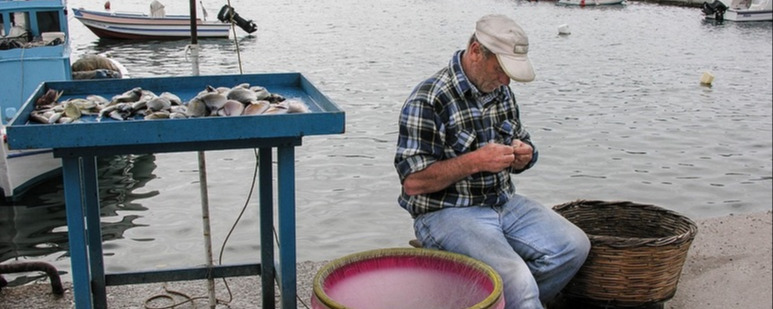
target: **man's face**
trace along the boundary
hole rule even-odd
[[[510,78],[501,67],[501,66],[495,54],[490,54],[486,55],[482,50],[479,44],[474,48],[477,49],[474,65],[470,78],[479,90],[484,93],[489,93],[504,85],[508,85],[510,82]]]

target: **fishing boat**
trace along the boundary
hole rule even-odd
[[[702,6],[702,10],[705,20],[711,20],[722,21],[727,20],[736,22],[757,21],[773,21],[773,0],[715,0],[712,2],[704,2]]]
[[[0,111],[0,121],[4,145],[0,149],[0,189],[5,199],[13,199],[37,183],[60,173],[61,161],[54,158],[50,150],[10,150],[6,141],[5,125],[13,119],[23,104],[42,82],[53,80],[71,80],[70,51],[65,0],[38,0],[18,1],[0,0],[0,73]]]
[[[592,6],[609,5],[613,5],[624,4],[626,0],[559,0],[555,3],[558,5],[577,6]]]
[[[25,150],[15,150],[8,147],[5,127],[17,114],[21,107],[42,83],[49,81],[68,81],[74,79],[86,79],[119,78],[126,74],[124,67],[118,63],[101,55],[86,55],[71,65],[71,51],[65,0],[28,0],[24,1],[0,0],[0,73],[0,132],[4,141],[0,152],[0,197],[6,200],[15,200],[33,186],[47,179],[61,174],[61,160],[54,158],[51,149]]]
[[[73,8],[74,17],[78,20],[97,36],[104,39],[139,40],[171,40],[191,38],[191,15],[168,15],[163,12],[163,6],[156,1],[151,4],[151,14],[126,12],[94,11],[81,8]],[[198,38],[228,38],[233,23],[248,33],[256,32],[257,28],[254,22],[242,18],[228,5],[224,5],[217,16],[218,20],[214,21],[207,21],[196,17],[196,33]]]

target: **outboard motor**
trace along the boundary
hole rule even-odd
[[[702,6],[702,12],[707,16],[715,15],[715,20],[719,21],[723,21],[723,16],[725,12],[728,8],[725,4],[718,0],[714,0],[712,3],[704,2]]]
[[[239,16],[232,7],[228,5],[224,5],[218,14],[217,18],[222,22],[230,22],[232,21],[246,32],[251,33],[256,32],[257,28],[256,24],[251,20],[246,20]]]

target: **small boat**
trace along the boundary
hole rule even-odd
[[[704,2],[702,6],[702,10],[705,20],[711,20],[722,21],[727,20],[736,22],[757,21],[773,21],[773,0],[728,0],[723,1],[721,0],[715,0],[712,2]]]
[[[191,38],[191,20],[190,15],[166,15],[163,11],[163,6],[155,0],[151,5],[151,14],[123,12],[95,11],[81,8],[73,8],[74,17],[100,38],[107,39],[156,40],[171,40]],[[217,21],[207,21],[196,17],[196,33],[198,38],[228,38],[232,23],[238,26],[248,33],[256,32],[257,28],[254,22],[241,18],[229,5],[224,5],[219,12]]]
[[[624,4],[625,0],[559,0],[555,3],[558,5],[566,5],[571,6],[575,5],[580,6],[592,6],[609,5],[613,5]]]

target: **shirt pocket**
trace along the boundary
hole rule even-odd
[[[474,132],[470,131],[458,126],[449,126],[447,129],[447,146],[453,150],[455,156],[474,150],[473,147],[476,138]]]
[[[518,123],[512,120],[508,119],[503,121],[496,126],[496,131],[498,135],[497,138],[501,143],[507,145],[511,145],[513,140],[516,136],[518,125]]]

